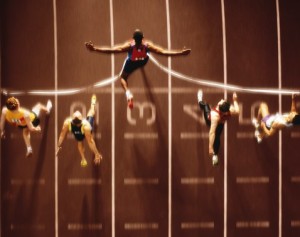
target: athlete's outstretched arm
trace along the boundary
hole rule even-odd
[[[264,136],[268,137],[273,135],[278,130],[275,128],[271,127],[270,131],[266,126],[264,122],[261,122],[261,126],[262,130],[263,131],[262,136]]]
[[[232,98],[233,100],[233,104],[230,108],[230,110],[231,114],[236,115],[238,115],[240,111],[239,106],[237,99],[238,98],[236,93],[234,92]]]
[[[4,125],[5,127],[5,119],[7,108],[4,107],[2,110],[0,124],[0,128],[1,138],[5,138]]]
[[[29,111],[28,113],[27,110],[24,114],[25,121],[27,126],[29,130],[29,131],[34,132],[40,132],[41,130],[41,129],[40,125],[36,127],[34,127],[30,119]]]
[[[64,123],[59,137],[57,150],[56,152],[56,156],[61,149],[61,147],[66,135],[68,132],[68,128],[69,126],[67,121],[67,119]]]
[[[214,154],[214,150],[213,146],[215,141],[215,136],[216,130],[218,123],[219,119],[217,115],[212,115],[211,118],[211,124],[209,134],[209,156],[215,155]]]
[[[95,155],[95,159],[94,160],[95,164],[99,164],[102,158],[102,156],[98,150],[96,146],[95,142],[91,133],[91,128],[84,128],[85,136],[86,139],[91,150]]]
[[[183,49],[175,50],[170,50],[166,49],[154,44],[155,43],[149,42],[148,43],[148,47],[150,51],[161,55],[171,56],[182,55],[188,55],[191,51],[191,49],[188,49],[184,47]]]
[[[90,50],[91,51],[99,52],[104,53],[118,53],[127,52],[129,50],[130,46],[130,42],[125,42],[124,44],[116,45],[111,47],[105,46],[96,46],[90,41],[85,43],[86,48]]]
[[[290,99],[292,99],[291,104],[291,112],[297,112],[295,98],[296,95],[294,94],[292,94],[292,98]]]

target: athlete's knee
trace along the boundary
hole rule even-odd
[[[215,140],[214,145],[213,143],[213,147],[215,154],[218,154],[220,147],[220,143],[221,145],[220,140]]]
[[[30,130],[26,127],[27,128],[23,128],[23,133],[26,137],[27,136],[30,134]]]
[[[91,109],[93,108],[89,109],[88,114],[87,112],[87,117],[94,117],[95,113],[95,109]]]
[[[40,110],[42,105],[40,104],[42,103],[37,103],[37,104],[33,106],[32,111],[39,110]]]
[[[126,81],[127,81],[129,74],[125,72],[122,72],[119,77],[121,78],[119,79],[122,79]]]
[[[268,108],[268,106],[266,102],[262,102],[260,105],[260,108],[263,109],[264,109]]]
[[[199,101],[198,104],[201,110],[204,110],[205,108],[205,103],[203,101]]]
[[[269,112],[268,105],[264,102],[263,101],[260,105],[259,110],[261,114],[268,114]]]

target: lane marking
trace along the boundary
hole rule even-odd
[[[269,177],[263,176],[261,177],[236,177],[236,183],[241,184],[268,184],[270,179]]]
[[[135,222],[131,223],[125,223],[124,225],[124,229],[127,230],[144,230],[148,229],[155,230],[159,229],[159,224],[155,222],[149,222],[151,223],[145,222],[142,223],[138,222]]]
[[[102,227],[102,223],[90,223],[86,224],[80,223],[68,223],[67,225],[67,229],[72,231],[85,230],[102,230],[103,226]]]
[[[139,139],[143,140],[150,139],[158,139],[158,133],[151,132],[147,133],[132,133],[126,132],[128,133],[124,133],[124,139],[130,140],[131,139]]]
[[[270,228],[270,222],[268,221],[237,221],[236,224],[236,228]]]
[[[102,179],[86,178],[72,178],[68,179],[68,185],[75,185],[73,186],[80,185],[101,185],[102,183]]]
[[[148,184],[155,185],[159,184],[159,179],[157,178],[124,178],[124,184],[127,185],[141,185]]]
[[[206,184],[210,184],[208,185],[214,184],[214,177],[183,177],[185,178],[181,178],[181,184],[186,185],[191,185]]]
[[[215,225],[213,221],[209,222],[182,222],[181,225],[181,229],[214,229]]]

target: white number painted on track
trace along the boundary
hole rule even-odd
[[[89,106],[87,110],[87,106],[82,102],[80,101],[76,101],[72,103],[70,107],[70,115],[71,117],[73,113],[78,110],[79,111],[81,112],[83,117],[86,118],[87,114],[87,112],[89,108]],[[99,104],[100,103],[96,102],[95,111],[96,115],[95,113],[95,123],[98,124],[99,124]]]
[[[138,119],[143,119],[144,117],[144,111],[146,110],[150,110],[151,116],[151,117],[146,119],[146,124],[149,126],[153,124],[155,122],[156,118],[156,109],[154,104],[153,103],[145,102],[139,103],[141,102],[136,102],[134,103],[134,107],[131,111],[131,109],[127,108],[127,121],[132,125],[136,125],[137,123],[137,119],[135,118],[133,118],[133,111],[137,109],[138,109]]]

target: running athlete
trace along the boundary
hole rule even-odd
[[[252,122],[255,128],[255,136],[257,140],[258,143],[260,143],[264,137],[268,137],[273,135],[279,130],[287,127],[291,127],[295,125],[299,125],[300,123],[300,116],[297,111],[296,108],[296,104],[295,99],[296,95],[292,93],[291,109],[289,113],[280,114],[278,113],[274,114],[270,114],[268,106],[264,101],[260,105],[257,118],[253,119]]]
[[[215,167],[218,163],[218,154],[220,146],[220,137],[223,130],[224,124],[226,121],[230,119],[231,115],[239,115],[239,106],[237,100],[237,94],[233,92],[233,104],[230,104],[227,100],[221,99],[215,107],[211,109],[209,104],[203,101],[203,94],[202,90],[199,90],[197,95],[198,99],[198,104],[203,113],[206,124],[210,129],[209,132],[209,157],[212,157],[212,163]]]
[[[125,61],[121,72],[119,76],[120,78],[121,84],[125,92],[129,108],[132,109],[133,107],[133,95],[129,89],[127,80],[129,75],[138,68],[143,67],[147,63],[149,58],[148,53],[153,52],[162,55],[170,56],[179,55],[187,55],[190,53],[191,49],[184,48],[180,50],[170,50],[162,48],[156,45],[149,41],[144,40],[144,36],[142,30],[136,29],[133,34],[133,40],[128,41],[123,44],[110,47],[98,47],[94,46],[92,42],[86,42],[85,44],[88,50],[104,53],[115,53],[128,52],[128,55]]]
[[[87,161],[85,157],[84,146],[83,142],[86,137],[89,147],[95,156],[94,161],[95,165],[98,165],[102,159],[102,155],[99,153],[92,135],[94,120],[95,113],[96,97],[97,96],[93,95],[91,101],[91,106],[86,119],[83,119],[82,114],[78,111],[74,112],[73,115],[65,120],[59,137],[57,150],[56,155],[58,155],[58,153],[61,149],[62,144],[67,133],[69,132],[73,133],[74,137],[78,144],[78,149],[81,156],[81,167],[87,167]]]
[[[52,107],[52,103],[49,99],[46,106],[40,103],[36,104],[30,111],[20,106],[19,100],[14,97],[9,97],[6,102],[6,106],[2,108],[1,123],[0,121],[1,138],[5,138],[5,133],[4,129],[5,125],[5,121],[14,126],[21,128],[23,133],[23,137],[27,149],[26,156],[27,158],[32,156],[33,152],[31,144],[30,133],[33,132],[41,132],[40,121],[40,112],[42,111],[49,115]]]

